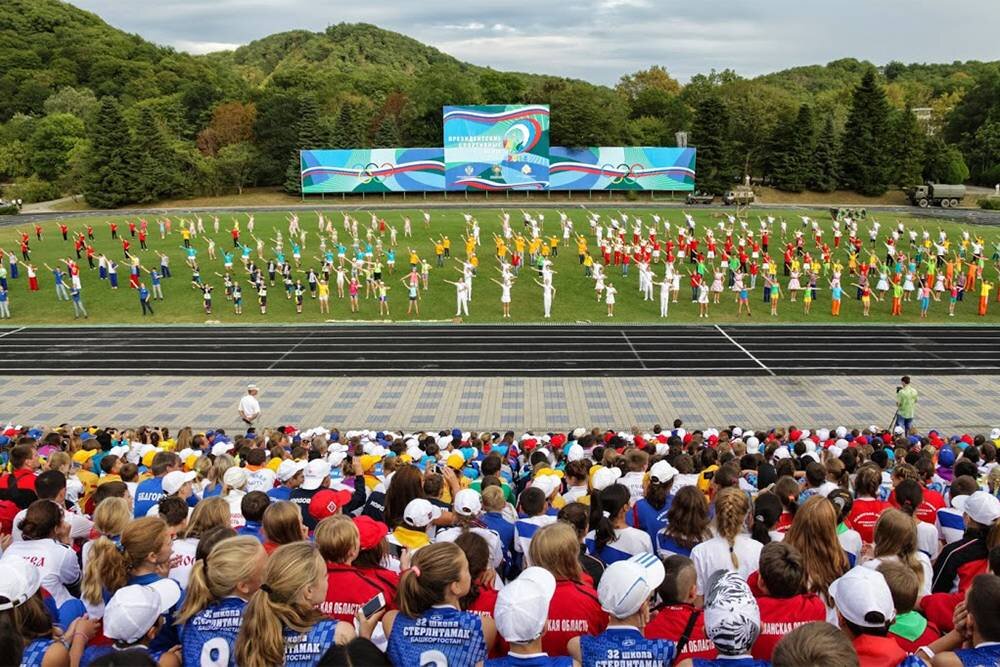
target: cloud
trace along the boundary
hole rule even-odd
[[[184,40],[177,40],[169,44],[179,51],[187,52],[193,55],[201,55],[221,51],[234,50],[241,45],[237,43],[209,42],[199,42]]]
[[[570,3],[542,3],[535,0],[507,0],[502,4],[477,0],[458,5],[451,0],[381,0],[376,3],[317,2],[310,0],[163,0],[143,4],[141,12],[122,0],[73,0],[76,5],[93,12],[111,24],[155,42],[196,53],[241,44],[278,32],[295,29],[319,31],[336,22],[364,22],[401,32],[469,62],[496,68],[583,78],[598,83],[613,84],[620,76],[658,63],[683,82],[699,72],[730,67],[745,76],[848,57],[884,62],[948,62],[968,59],[995,60],[995,35],[1000,33],[1000,15],[993,0],[933,3],[928,0],[842,0],[837,3],[818,3],[795,0],[710,0],[673,6],[662,0],[576,0]]]

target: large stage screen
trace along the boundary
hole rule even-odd
[[[302,190],[303,194],[340,193],[423,192],[445,190],[445,170],[443,150],[439,148],[395,148],[389,149],[308,150],[300,151]]]
[[[549,182],[549,107],[545,105],[488,105],[484,106],[444,106],[443,127],[447,190],[478,190],[493,191],[516,190],[545,190]]]
[[[576,149],[561,147],[552,147],[550,153],[550,190],[629,190],[652,191],[693,191],[695,186],[695,148],[645,147],[595,147]]]

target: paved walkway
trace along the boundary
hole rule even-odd
[[[236,407],[248,381],[257,381],[267,425],[292,424],[300,427],[381,428],[411,430],[459,427],[468,430],[565,430],[580,426],[651,428],[654,423],[668,425],[678,416],[690,427],[719,427],[731,424],[761,429],[793,423],[803,427],[888,425],[894,411],[893,393],[898,377],[782,377],[634,378],[414,377],[302,378],[298,377],[238,378],[0,376],[0,423],[60,424],[112,424],[122,427],[148,425],[237,428]],[[921,428],[989,430],[1000,425],[1000,387],[995,376],[914,376],[914,386],[920,394],[917,416]]]

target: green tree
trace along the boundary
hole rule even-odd
[[[117,101],[110,96],[102,99],[90,137],[91,150],[88,162],[87,176],[83,184],[85,200],[92,206],[99,208],[114,208],[130,202],[130,180],[133,166],[130,151],[131,137]]]
[[[145,107],[141,112],[133,135],[132,146],[133,173],[130,182],[132,189],[131,200],[140,203],[155,202],[177,192],[178,166],[175,161],[171,145],[159,120],[151,108]]]
[[[357,117],[354,110],[354,106],[348,99],[341,104],[337,119],[328,138],[328,143],[332,148],[341,149],[349,149],[362,147],[358,125]]]
[[[15,178],[29,175],[31,171],[29,164],[29,150],[27,144],[19,139],[7,142],[0,142],[0,175],[9,178]]]
[[[257,181],[262,185],[278,185],[284,183],[290,154],[296,147],[300,100],[299,95],[284,91],[267,89],[261,92],[256,102],[257,118],[254,127],[254,133],[257,138],[256,144],[260,155],[257,173]]]
[[[627,112],[614,92],[582,82],[570,82],[553,93],[550,100],[553,123],[550,127],[550,141],[552,145],[575,147],[622,145],[627,133]]]
[[[76,116],[66,113],[59,113],[42,118],[37,125],[30,141],[31,167],[43,180],[55,181],[66,171],[69,154],[77,143],[86,136],[84,122]]]
[[[99,104],[92,90],[88,88],[75,88],[71,86],[66,86],[45,100],[43,107],[46,115],[65,113],[71,114],[86,121],[97,109]]]
[[[890,124],[889,142],[890,164],[892,171],[892,183],[901,187],[905,187],[920,183],[925,160],[924,155],[925,134],[911,109],[908,107],[903,110],[894,111]]]
[[[319,106],[314,96],[306,96],[301,100],[300,109],[300,115],[296,127],[296,143],[290,154],[285,177],[285,191],[291,194],[299,194],[301,190],[301,171],[300,150],[308,150],[322,148],[323,144],[319,114]]]
[[[374,140],[374,147],[379,148],[394,148],[400,146],[400,135],[399,130],[392,116],[385,114],[378,126]]]
[[[933,136],[928,139],[925,149],[924,180],[937,183],[958,184],[968,180],[970,173],[961,151],[955,146],[948,144],[939,136]]]
[[[971,143],[971,150],[967,151],[969,158],[971,172],[974,179],[978,182],[985,185],[993,185],[996,181],[996,171],[1000,164],[1000,120],[989,120],[978,128]]]
[[[814,140],[814,129],[811,108],[807,105],[801,105],[797,117],[778,124],[774,135],[771,162],[771,175],[776,187],[789,192],[800,192],[805,189],[810,179]]]
[[[838,186],[837,140],[832,116],[827,116],[826,122],[823,129],[818,136],[815,148],[813,152],[808,185],[809,189],[820,192],[833,192]]]
[[[483,102],[487,104],[516,104],[522,102],[525,94],[525,86],[521,76],[512,73],[500,72],[491,69],[487,69],[479,75],[479,86],[481,90]]]
[[[851,108],[844,131],[840,159],[841,173],[845,186],[861,194],[876,196],[884,193],[892,176],[888,148],[889,113],[890,109],[884,93],[876,78],[875,70],[869,68],[854,91]]]
[[[220,150],[215,160],[215,165],[221,185],[225,187],[233,187],[237,189],[238,194],[242,194],[245,186],[252,182],[252,178],[259,155],[257,150],[251,143],[243,142],[226,146]]]
[[[696,109],[690,144],[697,148],[696,165],[698,190],[715,194],[722,194],[731,186],[733,174],[729,173],[728,140],[729,117],[727,107],[718,96],[708,95],[701,100]]]

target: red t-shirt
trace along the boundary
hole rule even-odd
[[[861,635],[854,639],[853,644],[858,655],[860,667],[897,667],[907,654],[896,642],[892,637],[879,637],[871,635]]]
[[[915,513],[915,518],[928,523],[934,525],[936,520],[936,511],[941,508],[945,507],[945,503],[941,494],[931,489],[923,488],[923,499]],[[890,494],[888,501],[894,508],[899,508],[899,503],[896,501],[894,489]]]
[[[10,487],[9,475],[13,475],[16,483],[15,485],[17,489],[35,491],[36,476],[33,471],[27,468],[18,468],[8,475],[4,475],[0,480],[0,488],[7,489]]]
[[[687,643],[677,658],[676,663],[686,659],[715,659],[717,651],[712,641],[708,639],[705,631],[703,611],[689,604],[665,605],[660,609],[644,629],[644,636],[648,639],[664,639],[678,642],[688,624],[693,612],[697,615]]]
[[[350,565],[338,564],[327,562],[327,568],[328,590],[326,599],[320,606],[320,610],[329,617],[337,620],[353,623],[355,615],[358,609],[382,591],[376,580],[366,575]],[[386,598],[386,604],[390,603],[392,599]]]
[[[583,584],[564,579],[559,579],[550,605],[546,632],[542,638],[542,650],[552,656],[568,656],[567,645],[571,638],[585,634],[596,635],[604,631],[609,623],[608,615],[602,609],[595,590]]]
[[[954,629],[953,618],[954,611],[958,604],[964,600],[965,592],[956,592],[954,593],[935,593],[922,597],[918,604],[919,609],[931,624],[935,625],[941,632],[949,632]]]
[[[490,588],[482,588],[476,599],[466,610],[475,613],[480,616],[486,616],[493,617],[498,594],[498,591]],[[507,655],[510,647],[498,632],[493,646],[489,648],[489,658],[497,658]]]
[[[779,517],[778,521],[774,529],[776,532],[783,533],[787,533],[791,526],[794,518],[790,512],[783,510]]]
[[[814,594],[802,594],[787,598],[763,596],[757,598],[761,621],[761,631],[752,649],[752,656],[758,659],[770,661],[775,647],[782,638],[796,628],[809,622],[826,620],[826,608],[822,600]]]
[[[873,498],[860,498],[855,500],[851,511],[845,522],[848,527],[858,531],[864,543],[874,543],[873,535],[876,522],[883,511],[889,507],[889,503]]]

